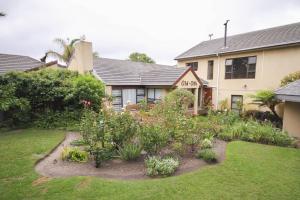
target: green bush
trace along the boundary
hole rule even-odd
[[[130,161],[135,160],[141,155],[141,150],[142,150],[140,146],[136,144],[126,144],[126,145],[118,150],[118,152],[122,160]]]
[[[200,146],[201,144],[201,149],[205,149],[212,148],[213,144],[211,140],[207,139],[203,139],[205,140],[202,140]]]
[[[131,114],[129,114],[131,113],[127,111],[121,113],[117,112],[113,112],[110,116],[105,123],[106,125],[106,130],[108,134],[109,139],[116,149],[123,147],[124,144],[130,142],[130,141],[137,132],[138,128],[138,124]]]
[[[64,160],[65,160],[77,162],[87,162],[88,160],[88,153],[85,151],[83,151],[78,148],[73,148],[68,147],[64,148],[61,155],[63,161]]]
[[[111,149],[97,147],[91,150],[90,151],[90,152],[93,156],[95,161],[96,167],[97,168],[101,167],[101,166],[104,161],[112,159],[113,155],[113,151],[112,153]]]
[[[185,149],[184,150],[184,145],[180,142],[174,142],[171,147],[173,151],[175,151],[176,154],[181,155],[184,153]]]
[[[98,111],[101,104],[101,100],[104,96],[104,85],[98,80],[89,75],[81,75],[75,72],[68,70],[40,69],[42,70],[27,72],[11,72],[4,75],[0,76],[0,96],[1,100],[0,105],[0,111],[4,112],[2,126],[12,127],[16,126],[18,127],[31,124],[44,128],[55,128],[61,125],[66,126],[77,124],[78,118],[77,113],[83,108],[82,101],[85,99],[91,101],[92,108]],[[66,118],[57,120],[57,115],[58,115]],[[72,119],[72,121],[66,120],[68,119]]]
[[[211,149],[202,149],[204,150],[200,150],[197,154],[196,157],[200,159],[202,159],[209,163],[212,163],[217,162],[217,157],[215,152]]]
[[[84,146],[88,144],[82,139],[78,139],[73,141],[70,143],[72,146]]]
[[[172,158],[173,157],[163,158],[163,159],[158,157],[152,156],[154,157],[148,157],[145,162],[147,169],[147,175],[150,176],[169,176],[173,174],[179,166],[179,162],[178,159]]]
[[[168,134],[161,126],[157,125],[151,124],[149,125],[143,125],[140,129],[139,133],[140,137],[140,141],[143,148],[147,153],[152,154],[157,153],[162,147],[166,145],[169,137],[168,138]]]

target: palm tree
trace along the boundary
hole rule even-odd
[[[0,12],[0,17],[3,17],[7,15],[3,12]]]
[[[76,43],[77,42],[81,40],[77,38],[76,39],[72,39],[71,42],[69,39],[65,40],[60,38],[56,38],[55,40],[54,38],[54,42],[58,44],[63,50],[62,54],[52,50],[47,51],[44,59],[49,56],[52,56],[57,58],[61,61],[65,62],[68,65],[70,61],[72,56],[75,49],[74,46]]]

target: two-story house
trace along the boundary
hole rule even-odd
[[[234,109],[238,108],[238,101],[243,102],[245,104],[251,101],[247,94],[254,93],[259,90],[266,89],[275,89],[279,87],[281,78],[293,72],[300,70],[300,23],[286,25],[235,35],[227,37],[226,44],[224,44],[224,38],[220,38],[202,42],[183,53],[174,59],[178,61],[178,66],[191,66],[200,78],[208,81],[208,87],[205,92],[205,99],[211,98],[213,104],[215,108],[219,107],[220,101],[227,99],[229,108]]]

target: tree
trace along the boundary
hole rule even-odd
[[[99,53],[96,51],[93,52],[93,57],[96,58],[100,58]]]
[[[0,17],[3,17],[7,15],[3,12],[0,12]]]
[[[65,40],[60,38],[58,38],[54,39],[55,44],[56,43],[63,49],[62,53],[57,52],[52,50],[49,50],[46,54],[42,59],[45,60],[46,57],[51,56],[58,58],[59,60],[64,62],[68,65],[70,61],[72,56],[75,49],[74,46],[80,39],[76,38],[77,39],[73,39],[70,41],[69,39]]]
[[[144,53],[143,53],[133,52],[135,53],[131,53],[129,56],[129,60],[136,62],[152,63],[155,63],[155,61]]]
[[[249,95],[253,100],[253,102],[259,104],[259,106],[267,106],[277,118],[280,118],[277,114],[275,110],[275,107],[280,101],[275,98],[275,94],[274,91],[270,90],[259,90],[261,91],[257,91],[256,94]]]
[[[281,81],[281,86],[284,86],[290,83],[300,79],[300,71],[296,71],[296,72],[290,74],[284,77]]]

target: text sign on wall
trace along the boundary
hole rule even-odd
[[[181,84],[182,87],[194,87],[198,86],[198,83],[196,81],[192,81],[182,80],[180,84]]]

